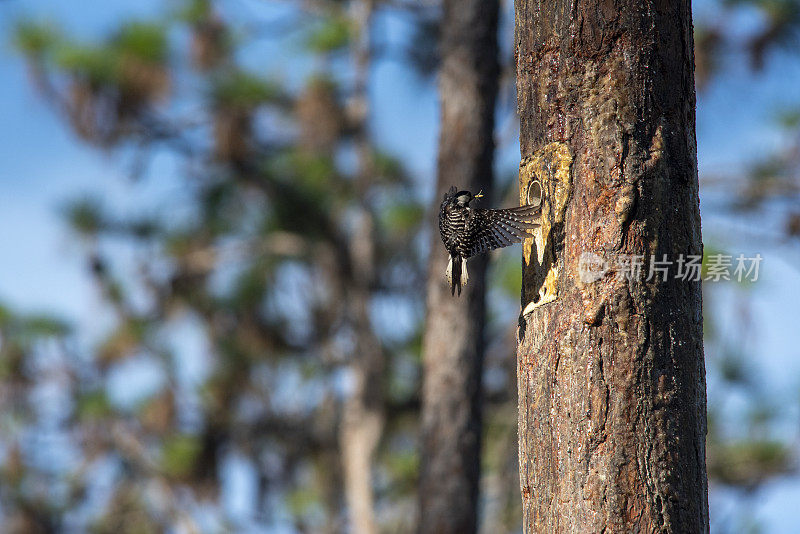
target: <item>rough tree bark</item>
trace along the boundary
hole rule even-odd
[[[518,105],[521,122],[520,196],[524,198],[533,179],[544,196],[543,224],[534,241],[524,246],[523,313],[520,318],[518,354],[520,474],[525,532],[704,532],[708,530],[707,485],[705,462],[706,407],[700,283],[676,279],[677,265],[673,264],[664,283],[659,276],[647,281],[651,255],[677,263],[679,256],[702,254],[696,158],[693,34],[689,1],[643,0],[592,1],[584,0],[517,0],[515,8]],[[636,260],[625,268],[627,254],[645,256],[641,277],[635,275]],[[591,259],[597,268],[586,272]]]
[[[422,434],[420,487],[420,533],[454,534],[476,532],[480,468],[481,424],[481,382],[484,342],[486,255],[469,260],[469,283],[461,297],[452,297],[444,275],[448,257],[437,233],[432,238],[432,249],[429,263],[427,315],[423,346]],[[442,65],[440,72],[441,124],[437,187],[431,211],[431,228],[438,228],[435,220],[443,194],[452,185],[475,192],[481,189],[490,197],[492,178],[494,112],[499,72],[497,44],[498,1],[494,0],[445,0],[441,36]]]

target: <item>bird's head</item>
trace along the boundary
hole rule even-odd
[[[443,205],[446,204],[452,205],[461,208],[467,207],[473,199],[480,198],[484,196],[481,191],[480,193],[474,195],[470,192],[465,190],[458,191],[455,187],[451,187],[449,191],[445,195],[443,201]]]

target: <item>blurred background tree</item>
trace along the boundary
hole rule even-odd
[[[144,209],[129,218],[106,208],[101,198],[79,199],[69,204],[64,214],[81,240],[89,269],[116,322],[88,356],[60,352],[47,371],[61,373],[65,404],[55,424],[73,461],[43,470],[65,490],[35,484],[44,475],[30,461],[21,428],[5,438],[22,452],[9,489],[3,512],[15,521],[57,528],[91,528],[100,532],[162,531],[173,526],[205,530],[201,515],[211,513],[219,530],[235,529],[222,510],[225,465],[236,460],[257,476],[256,521],[267,526],[288,525],[299,531],[374,531],[378,507],[391,510],[379,520],[390,531],[411,529],[416,454],[414,444],[419,324],[416,290],[421,278],[418,239],[422,209],[401,163],[381,149],[369,130],[368,74],[371,67],[373,3],[320,1],[293,5],[281,19],[231,27],[221,10],[206,0],[190,0],[152,21],[125,21],[99,42],[84,42],[36,21],[18,24],[15,44],[26,57],[34,85],[80,138],[96,148],[134,160],[134,179],[147,173],[151,159],[163,151],[175,157],[181,190],[160,209]],[[287,80],[244,65],[242,51],[255,39],[290,39],[300,60],[311,60],[298,80]],[[109,378],[133,365],[148,365],[156,378],[148,384],[122,383],[123,387],[147,389],[124,407],[109,400]],[[200,340],[207,370],[200,379],[188,380],[175,345],[190,334]],[[381,301],[404,311],[407,321],[376,328],[372,309]],[[64,337],[63,329],[19,318],[14,329]],[[33,342],[19,344],[17,360],[23,366],[39,352]],[[108,471],[103,498],[97,500],[99,464]],[[19,421],[37,422],[32,405],[19,407]],[[116,246],[130,246],[134,257],[119,258]]]
[[[714,532],[764,532],[763,520],[754,516],[764,488],[796,475],[798,454],[797,396],[770,385],[759,360],[790,357],[794,349],[790,344],[773,355],[763,342],[763,334],[770,326],[759,319],[759,285],[735,280],[720,284],[704,284],[705,343],[709,389],[709,426],[707,450],[712,526]],[[787,87],[772,94],[768,112],[772,117],[772,145],[734,170],[721,164],[701,174],[701,194],[703,201],[704,268],[710,254],[738,254],[744,251],[770,250],[773,262],[785,262],[796,269],[800,190],[800,94]],[[793,0],[729,0],[704,4],[695,20],[696,74],[700,112],[704,100],[730,80],[747,79],[758,84],[772,64],[797,64],[800,59],[800,2]]]
[[[121,8],[101,33],[24,15],[4,29],[27,68],[32,87],[81,144],[130,176],[121,199],[106,194],[113,178],[69,189],[62,213],[72,229],[70,255],[79,253],[103,303],[89,322],[91,336],[62,319],[7,306],[0,310],[0,394],[4,416],[0,425],[0,512],[5,531],[26,533],[65,530],[161,532],[268,531],[341,532],[357,524],[388,533],[414,530],[417,502],[420,360],[427,248],[438,236],[423,223],[433,191],[432,172],[418,161],[432,151],[435,110],[427,123],[413,109],[393,109],[390,126],[376,120],[376,102],[399,98],[376,72],[400,68],[405,92],[418,92],[421,110],[434,92],[440,5],[433,3],[312,0],[293,2],[177,1],[160,4],[147,16]],[[759,284],[706,284],[706,345],[709,379],[709,461],[712,531],[736,533],[759,525],[751,516],[765,487],[796,470],[798,401],[763,384],[761,362],[783,357],[760,344]],[[790,265],[797,265],[799,115],[797,92],[784,87],[776,101],[775,149],[731,172],[725,165],[700,165],[706,253],[769,250]],[[519,531],[514,342],[520,285],[519,251],[513,249],[493,255],[487,306],[480,525],[484,533]],[[792,0],[708,1],[695,5],[700,140],[704,140],[703,116],[705,103],[720,88],[745,78],[757,81],[775,60],[798,63],[798,2]],[[518,153],[514,96],[511,2],[504,2],[500,25],[501,72],[497,116],[497,204],[514,203]],[[28,219],[3,231],[33,238],[36,225]],[[86,184],[75,165],[57,171],[76,184]],[[404,153],[389,149],[387,130],[406,141]],[[31,160],[48,164],[50,147],[38,144]],[[24,14],[32,7],[11,1],[1,7]],[[372,503],[353,514],[353,499]],[[55,276],[61,265],[44,266]]]

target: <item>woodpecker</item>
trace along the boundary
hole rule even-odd
[[[466,262],[468,258],[495,249],[521,242],[529,231],[539,226],[538,219],[541,208],[541,202],[507,209],[491,209],[471,208],[469,205],[472,200],[483,197],[481,192],[475,195],[466,190],[458,191],[456,187],[451,187],[445,195],[441,204],[439,218],[439,227],[442,239],[449,254],[446,276],[451,288],[451,294],[455,296],[456,288],[460,297],[462,286],[467,285],[468,277]]]

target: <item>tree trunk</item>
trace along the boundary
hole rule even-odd
[[[432,238],[432,248],[429,262],[427,316],[423,345],[422,437],[420,485],[420,533],[454,534],[476,532],[480,469],[481,423],[481,379],[483,363],[484,341],[486,255],[469,260],[469,283],[461,297],[452,297],[445,279],[447,255],[437,233]],[[499,72],[497,45],[498,4],[496,0],[445,0],[441,40],[442,63],[440,74],[441,122],[437,187],[431,210],[432,219],[437,217],[442,196],[451,185],[477,193],[480,189],[489,195],[492,179],[494,112]],[[430,228],[438,228],[436,221],[431,220]]]
[[[658,275],[647,281],[652,255],[675,263],[681,256],[702,254],[696,157],[692,22],[689,1],[620,0],[612,2],[517,0],[515,7],[518,105],[521,122],[520,196],[536,195],[541,188],[544,205],[541,229],[524,246],[522,312],[518,334],[519,446],[525,532],[662,532],[691,533],[708,531],[707,486],[705,463],[706,406],[700,282],[677,279],[677,263],[672,264],[665,282]],[[641,277],[628,264],[635,255],[644,257]]]
[[[354,61],[354,88],[349,105],[350,121],[354,129],[354,141],[358,165],[355,187],[360,200],[360,207],[355,210],[353,235],[349,241],[351,270],[347,296],[349,313],[355,340],[355,347],[349,367],[352,381],[352,390],[343,407],[340,435],[345,498],[348,509],[350,531],[356,534],[374,534],[378,532],[375,510],[372,468],[385,423],[383,387],[385,366],[385,358],[380,341],[372,329],[370,318],[370,287],[376,278],[374,217],[367,206],[366,198],[370,183],[374,177],[371,145],[368,133],[368,120],[370,109],[368,94],[368,81],[371,62],[370,28],[375,5],[374,0],[364,0],[351,3],[351,15],[354,22],[355,36],[352,53]]]

